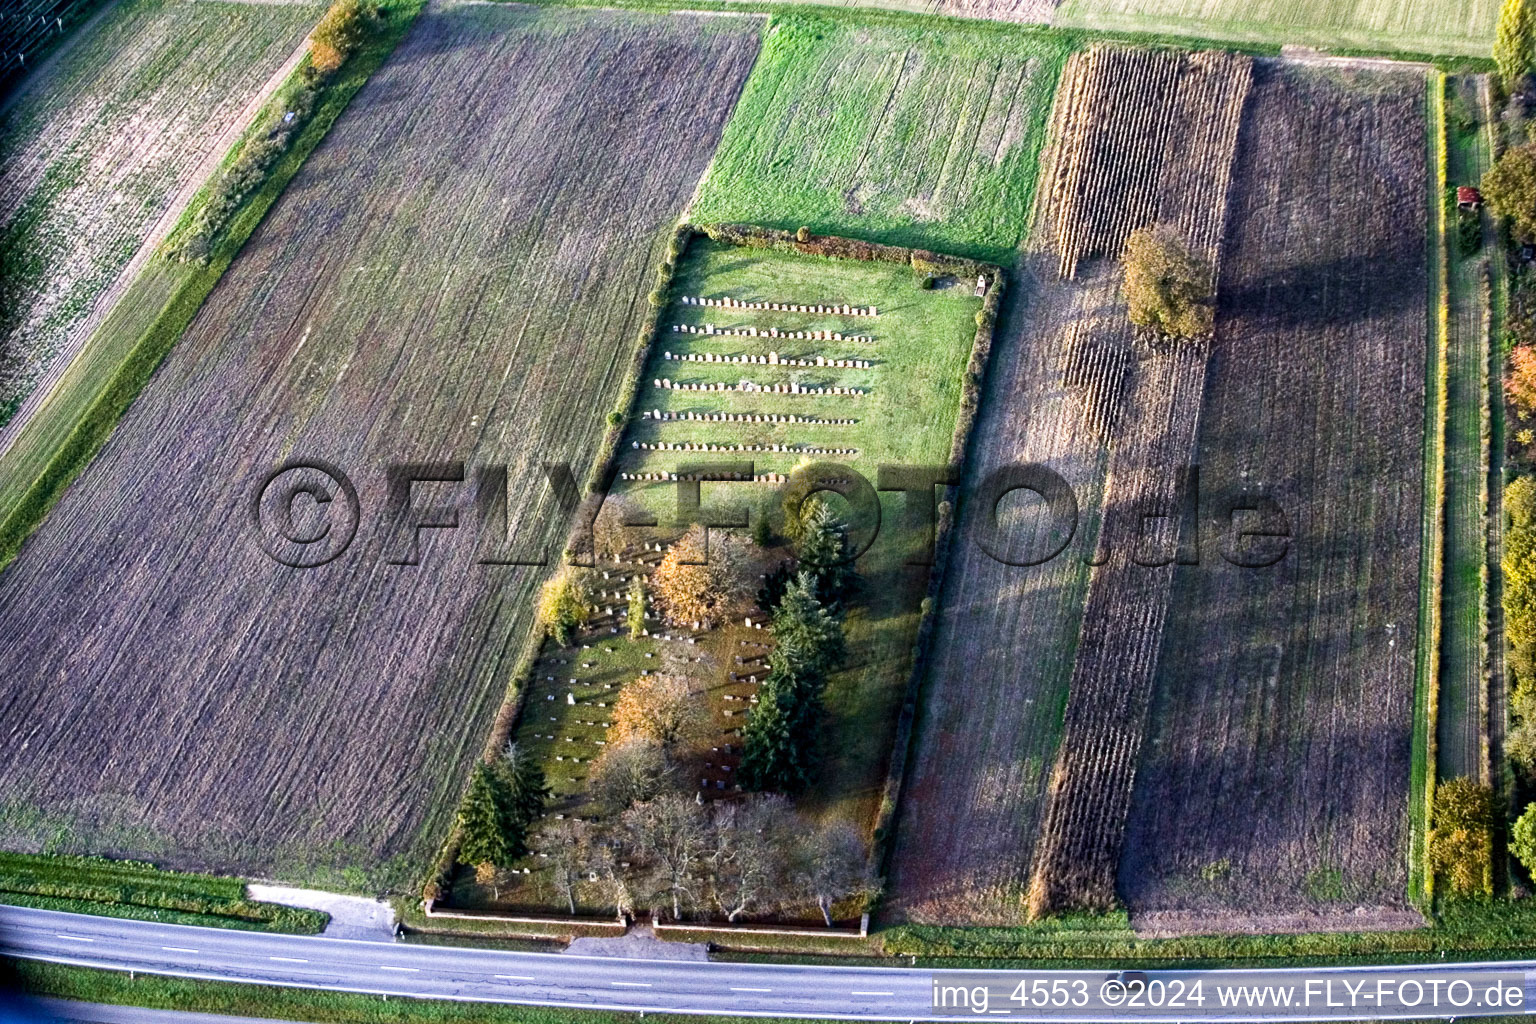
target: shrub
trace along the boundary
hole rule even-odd
[[[1527,684],[1531,683],[1532,652],[1536,650],[1536,478],[1521,476],[1506,486],[1504,500],[1507,519],[1504,550],[1501,564],[1504,576],[1503,603],[1508,641],[1513,649],[1512,663],[1518,676]]]
[[[1488,207],[1493,213],[1510,219],[1516,234],[1521,240],[1536,236],[1536,144],[1528,143],[1507,150],[1484,176],[1481,183],[1481,190]]]
[[[377,11],[367,7],[359,0],[335,0],[311,34],[311,62],[321,74],[328,74],[340,68],[361,43],[367,34],[369,21],[377,16]]]
[[[1458,895],[1488,894],[1491,890],[1492,838],[1494,819],[1494,801],[1491,787],[1481,785],[1469,778],[1457,778],[1441,783],[1436,790],[1433,809],[1433,827],[1429,835],[1430,858],[1433,869],[1446,880],[1452,892]]]
[[[1497,26],[1493,56],[1505,88],[1512,90],[1520,78],[1536,69],[1532,59],[1536,57],[1536,14],[1531,7],[1530,0],[1504,0]]]
[[[1530,872],[1536,875],[1536,803],[1531,803],[1514,823],[1510,837],[1510,853]]]

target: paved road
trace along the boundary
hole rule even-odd
[[[1522,1012],[1526,1006],[1495,1008],[1482,1001],[1492,985],[1536,999],[1536,962],[1409,967],[1150,972],[1160,1000],[1105,1002],[1100,998],[1107,971],[1050,971],[1051,987],[1082,985],[1095,999],[1053,1010],[1052,990],[1042,1000],[1016,1006],[1009,998],[1019,974],[911,969],[646,960],[515,952],[200,928],[0,906],[0,954],[72,964],[204,979],[455,1000],[617,1010],[877,1020],[973,1020],[988,1014],[1035,1021],[1178,1020],[1262,1021],[1450,1016]],[[1408,1003],[1411,1013],[1392,1001],[1404,977],[1422,993],[1453,976],[1468,979],[1466,990],[1477,1002]],[[1288,989],[1295,998],[1290,1010],[1218,998],[1217,989],[1236,986]],[[1188,994],[1197,980],[1203,985],[1203,1002],[1169,1003],[1174,985]],[[934,1010],[935,985],[956,996],[984,1002],[949,1002],[946,1009]]]

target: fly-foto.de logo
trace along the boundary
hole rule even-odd
[[[910,552],[906,565],[932,565],[940,516],[957,511],[968,518],[966,535],[993,560],[1015,567],[1039,566],[1060,557],[1078,557],[1095,566],[1120,557],[1138,566],[1201,565],[1211,548],[1225,565],[1264,569],[1283,560],[1291,548],[1290,520],[1273,496],[1244,487],[1203,489],[1198,465],[1177,469],[1139,501],[1085,512],[1072,485],[1051,467],[1036,463],[1009,464],[990,471],[972,485],[964,486],[955,467],[881,465],[874,482],[847,465],[825,462],[802,465],[775,484],[776,500],[762,501],[764,486],[752,461],[681,464],[657,484],[674,489],[673,514],[668,524],[632,508],[621,526],[638,530],[699,524],[711,529],[749,529],[756,515],[791,516],[811,494],[839,494],[846,503],[847,543],[841,562],[850,563],[866,553],[884,533],[901,532]],[[397,566],[420,566],[425,531],[460,531],[472,534],[477,564],[547,566],[560,554],[558,540],[530,542],[509,529],[511,502],[515,499],[508,465],[467,466],[462,462],[397,463],[382,470],[383,501],[367,509],[351,476],[321,459],[293,459],[257,479],[249,502],[249,522],[261,547],[275,561],[294,568],[317,568],[334,562],[350,548],[364,525],[384,533],[383,560]],[[570,551],[588,550],[603,494],[583,494],[568,463],[541,463],[543,495],[520,482],[515,492],[525,498],[551,498],[561,522],[575,521]],[[733,485],[754,501],[729,501]],[[710,484],[712,501],[704,503],[703,485]]]

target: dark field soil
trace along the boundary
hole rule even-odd
[[[1268,493],[1286,513],[1292,538],[1288,555],[1271,569],[1242,569],[1223,562],[1218,544],[1226,530],[1208,532],[1201,565],[1178,570],[1167,621],[1147,741],[1137,779],[1119,885],[1134,914],[1179,910],[1251,915],[1308,911],[1402,911],[1404,907],[1421,527],[1426,305],[1424,80],[1420,76],[1325,72],[1268,62],[1261,65],[1240,139],[1217,325],[1197,446],[1207,510],[1223,489]]]

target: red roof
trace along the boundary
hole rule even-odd
[[[1477,203],[1481,202],[1482,198],[1478,189],[1473,187],[1466,186],[1462,186],[1457,188],[1457,203]]]

